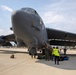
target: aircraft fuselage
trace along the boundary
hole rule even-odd
[[[34,47],[32,46],[40,47],[44,46],[48,39],[47,38],[47,34],[46,29],[42,20],[38,14],[34,9],[28,8],[23,8],[20,10],[18,10],[13,13],[12,18],[12,25],[14,33],[16,37],[17,41],[25,43],[27,46],[31,46]]]

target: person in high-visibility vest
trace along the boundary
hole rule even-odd
[[[53,47],[52,52],[52,58],[51,58],[53,62],[54,58],[54,51],[55,47]]]
[[[55,57],[54,62],[55,60],[55,64],[59,65],[59,59],[60,55],[58,47],[56,47],[53,51],[53,53]]]

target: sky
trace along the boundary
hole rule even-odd
[[[7,35],[13,33],[10,29],[11,26],[12,28],[11,17],[13,11],[18,10],[25,7],[29,7],[35,9],[41,17],[45,25],[45,27],[56,29],[69,32],[74,33],[76,33],[76,0],[0,0],[0,35]]]

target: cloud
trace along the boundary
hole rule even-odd
[[[50,4],[46,6],[45,9],[47,9],[47,10],[51,10],[56,12],[63,12],[64,13],[65,11],[69,11],[72,12],[70,10],[76,9],[76,1],[71,1],[71,0],[61,0],[59,2],[55,2],[56,3]],[[50,9],[49,9],[50,8]],[[63,11],[64,11],[64,12]]]
[[[13,12],[13,8],[12,10],[10,7],[3,5],[1,5],[1,8],[5,11]]]
[[[60,22],[64,19],[63,15],[57,14],[52,11],[48,11],[50,12],[45,12],[42,16],[43,19],[45,24],[56,23]]]
[[[3,31],[3,29],[0,29],[0,35]]]
[[[46,26],[47,27],[48,27],[61,30],[66,31],[72,32],[76,33],[76,1],[66,0],[68,1],[64,0],[65,1],[62,0],[61,1],[53,3],[54,4],[50,4],[48,5],[43,8],[44,9],[41,14],[41,16]]]

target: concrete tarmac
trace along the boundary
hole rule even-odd
[[[0,48],[0,75],[76,75],[76,56],[69,56],[69,61],[62,61],[61,60],[60,65],[56,65],[55,66],[54,61],[49,61],[34,59],[32,59],[27,52],[27,49],[17,48],[18,49],[12,48]],[[68,53],[70,54],[70,52],[72,53],[76,53],[76,51],[71,51],[69,49]],[[10,58],[10,57],[13,53],[15,56],[15,58]]]

